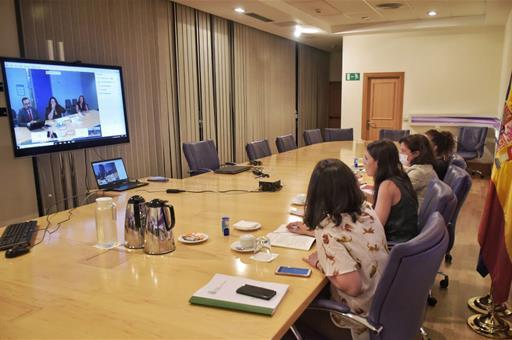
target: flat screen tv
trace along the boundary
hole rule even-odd
[[[129,142],[129,137],[121,67],[73,63],[7,58],[0,58],[5,86],[7,106],[14,151],[16,157]]]

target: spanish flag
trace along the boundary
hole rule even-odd
[[[501,125],[490,183],[485,205],[480,224],[478,238],[481,249],[480,255],[479,272],[485,276],[487,270],[490,274],[492,281],[492,291],[494,303],[500,304],[507,301],[512,280],[512,102],[511,83],[509,82]]]

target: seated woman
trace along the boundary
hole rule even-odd
[[[48,120],[52,120],[57,118],[61,118],[63,113],[65,112],[65,110],[58,102],[56,98],[52,96],[49,100],[48,105],[45,110],[45,119]]]
[[[358,181],[348,166],[336,159],[328,159],[318,162],[311,176],[306,201],[304,222],[293,222],[288,225],[289,230],[297,233],[315,235],[317,250],[304,260],[324,273],[331,283],[331,299],[346,304],[356,313],[363,316],[367,315],[378,281],[387,262],[388,254],[386,239],[383,228],[375,212],[365,198],[359,187]],[[368,333],[365,329],[340,319],[332,314],[332,322],[328,319],[314,321],[317,325],[320,321],[324,330],[330,338],[341,331],[336,327],[351,328],[353,337],[359,339],[369,337]],[[308,314],[303,322],[308,323],[313,319]],[[316,314],[316,317],[321,318],[323,314]]]
[[[383,224],[386,235],[387,241],[393,244],[407,241],[418,235],[418,205],[417,196],[409,178],[404,171],[399,159],[398,150],[393,142],[384,140],[380,140],[368,144],[364,159],[365,166],[367,175],[373,177],[374,182],[373,191],[373,206],[380,221]]]
[[[76,112],[79,113],[84,113],[88,111],[88,106],[83,95],[80,95],[77,102],[76,107]]]
[[[405,164],[405,170],[411,181],[413,187],[417,194],[419,207],[421,207],[429,182],[434,178],[438,178],[434,168],[435,159],[431,144],[425,136],[420,134],[414,134],[403,138],[399,141],[402,160]]]
[[[448,131],[440,131],[433,129],[426,131],[425,135],[431,142],[435,158],[434,169],[439,179],[444,179],[449,165],[451,161],[455,147],[455,139],[452,133]]]

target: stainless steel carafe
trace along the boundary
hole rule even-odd
[[[154,199],[151,201],[146,203],[146,210],[147,216],[145,232],[144,247],[145,253],[152,255],[162,254],[174,251],[175,249],[175,243],[172,230],[175,224],[175,215],[173,206],[168,204],[166,200]]]
[[[136,195],[130,198],[127,205],[126,209],[125,222],[125,247],[132,249],[144,248],[144,230],[146,226],[146,209],[145,200],[142,196]]]

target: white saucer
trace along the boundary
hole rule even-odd
[[[299,194],[293,197],[291,202],[293,205],[297,205],[301,206],[305,205],[306,198],[306,194]]]
[[[196,240],[188,240],[182,237],[186,235],[188,234],[183,234],[178,237],[178,240],[183,243],[188,244],[193,244],[205,242],[209,238],[207,234],[197,232],[193,234],[195,234],[201,237],[200,239]]]
[[[243,221],[243,220],[233,224],[233,227],[238,230],[245,231],[252,231],[257,230],[261,228],[261,224],[256,222],[247,221]]]
[[[231,247],[232,250],[239,252],[246,253],[250,252],[254,252],[254,248],[246,248],[248,249],[241,248],[240,243],[239,241],[236,241],[232,243],[230,247]]]

